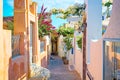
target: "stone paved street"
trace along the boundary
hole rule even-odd
[[[50,60],[50,64],[49,64],[48,68],[51,72],[51,75],[50,80],[81,80],[79,75],[74,71],[70,71],[68,70],[68,66],[63,64],[62,60],[58,57],[54,57],[55,59],[54,60]]]

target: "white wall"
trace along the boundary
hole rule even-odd
[[[90,55],[93,53],[90,53],[90,44],[91,40],[97,40],[101,38],[102,36],[102,0],[86,0],[87,6],[87,10],[86,8],[87,12],[87,63],[90,63]]]
[[[64,55],[64,48],[63,50],[64,47],[63,43],[64,45],[63,40],[63,36],[61,35],[58,39],[58,55],[61,57],[65,56]]]

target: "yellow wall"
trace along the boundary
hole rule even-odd
[[[0,63],[0,80],[4,80],[4,56],[3,43],[3,26],[2,28],[3,24],[3,18],[2,13],[3,13],[2,9],[3,7],[2,6],[3,2],[4,1],[0,0],[0,56],[1,54]]]
[[[51,45],[49,40],[48,42],[49,39],[46,35],[45,38],[44,36],[42,40],[39,40],[39,48],[38,61],[37,61],[39,65],[43,67],[47,67],[49,63],[48,61],[50,56],[50,51],[51,53],[50,48]],[[43,52],[40,52],[40,43],[41,41],[45,41],[45,45],[44,50]],[[47,46],[49,46],[49,50],[48,47]]]
[[[9,30],[3,30],[3,35],[4,35],[3,39],[4,47],[4,73],[5,77],[4,75],[4,80],[9,80],[9,76],[10,64],[10,60],[12,55],[11,42],[11,31]]]

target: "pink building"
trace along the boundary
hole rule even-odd
[[[107,29],[105,33],[101,39],[97,40],[92,39],[90,43],[90,53],[89,58],[90,62],[91,63],[87,64],[87,67],[90,73],[90,75],[89,77],[87,72],[87,80],[89,80],[91,76],[94,80],[119,80],[120,78],[120,73],[119,75],[120,68],[120,64],[119,66],[120,60],[120,33],[119,33],[120,31],[119,26],[120,17],[119,12],[120,14],[119,6],[120,8],[119,0],[114,0],[113,3],[112,13],[111,15],[109,24]],[[89,4],[88,2],[88,6],[89,8]]]

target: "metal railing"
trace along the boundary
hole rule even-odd
[[[16,35],[12,36],[12,57],[14,57],[20,55],[20,35]]]
[[[87,76],[89,79],[90,80],[94,80],[91,74],[88,69],[88,67],[86,70]]]

